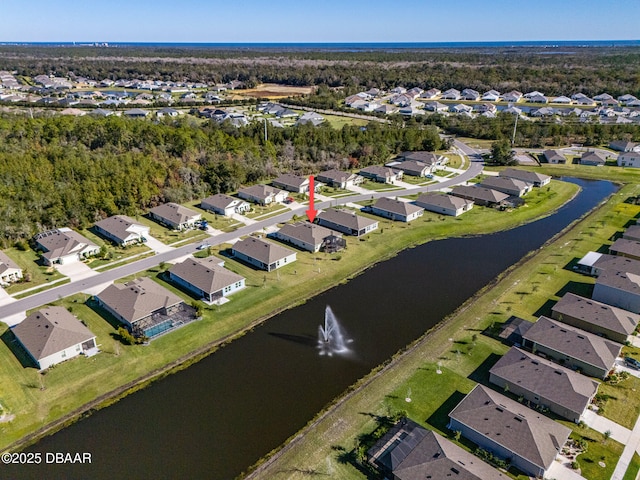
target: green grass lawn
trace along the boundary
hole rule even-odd
[[[421,186],[423,185],[427,185],[436,181],[428,179],[425,177],[417,177],[406,175],[405,174],[402,181],[409,184]]]
[[[608,395],[609,399],[605,402],[603,416],[631,430],[633,429],[640,413],[640,379],[632,375],[628,378],[615,385],[611,385],[606,382],[602,383],[598,390],[598,394]]]
[[[247,218],[254,219],[258,217],[262,218],[268,218],[277,214],[282,213],[288,210],[287,206],[277,203],[274,203],[264,206],[256,204],[252,204],[252,210],[244,214]]]
[[[443,155],[449,159],[449,160],[446,166],[453,168],[458,169],[462,167],[462,160],[461,156],[457,154],[448,153],[444,153],[441,155]]]
[[[583,477],[589,480],[609,480],[613,473],[620,457],[624,449],[624,445],[610,438],[605,440],[604,435],[594,430],[587,427],[581,427],[569,422],[561,422],[573,430],[570,438],[576,439],[581,438],[586,439],[588,446],[587,451],[577,456],[577,460]],[[603,462],[605,467],[600,466],[598,462]]]
[[[165,227],[145,216],[137,216],[136,219],[139,223],[150,227],[150,232],[151,236],[163,243],[169,245],[179,242],[184,241],[198,237],[202,237],[204,232],[197,229],[191,229],[184,231],[175,231]]]
[[[244,224],[229,217],[222,215],[218,215],[212,212],[199,208],[200,200],[196,200],[182,204],[202,214],[202,218],[206,220],[211,228],[225,232],[231,232],[244,225]]]
[[[24,251],[14,247],[3,250],[19,267],[23,269],[23,277],[30,278],[29,282],[25,280],[12,284],[5,289],[9,294],[14,294],[41,285],[45,285],[56,280],[64,278],[64,276],[52,267],[43,266],[39,260],[39,256],[34,250],[28,249]]]
[[[636,480],[637,475],[640,470],[640,455],[635,451],[634,454],[625,474],[622,480]]]
[[[322,187],[320,194],[324,196],[336,198],[337,197],[342,197],[346,196],[355,195],[356,193],[352,191],[344,189],[339,188],[327,187]]]
[[[539,167],[514,167],[550,175],[555,177],[566,176],[571,176],[597,180],[605,178],[614,182],[627,183],[640,182],[640,169],[636,168],[625,168],[609,166],[595,167],[568,163],[564,165],[556,165],[544,163]],[[496,168],[497,171],[502,168]]]
[[[368,180],[366,180],[359,186],[365,189],[375,191],[385,191],[400,190],[403,188],[398,186],[390,184],[386,184]]]
[[[472,148],[477,149],[491,149],[491,146],[494,140],[490,140],[478,139],[466,137],[457,137],[458,140],[466,144]]]
[[[322,115],[327,123],[334,129],[341,130],[345,125],[366,126],[369,122],[368,120],[355,118],[336,115],[328,115],[323,113]]]

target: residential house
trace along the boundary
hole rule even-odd
[[[168,117],[176,117],[180,115],[180,111],[177,110],[169,107],[165,107],[157,111],[156,114],[157,117],[160,118],[167,116]]]
[[[462,99],[469,101],[478,101],[480,98],[480,94],[479,92],[469,88],[467,88],[462,90],[461,95]]]
[[[475,204],[483,206],[489,206],[500,205],[508,199],[509,195],[499,191],[474,185],[468,186],[460,185],[454,187],[450,193],[455,196],[473,201]]]
[[[4,252],[0,251],[0,285],[4,285],[18,281],[23,278],[23,270],[10,258]]]
[[[576,266],[576,271],[597,277],[605,270],[621,271],[640,275],[640,261],[621,256],[605,254],[591,251],[579,260]]]
[[[635,224],[628,227],[623,233],[622,238],[629,240],[640,242],[640,226],[639,224]]]
[[[582,154],[580,161],[580,165],[597,166],[604,166],[606,162],[606,157],[602,153],[595,151],[587,151]]]
[[[135,336],[154,337],[192,319],[193,309],[184,304],[181,298],[157,283],[148,277],[141,277],[122,284],[116,283],[110,285],[95,297],[98,304],[119,321],[125,325]]]
[[[320,173],[315,177],[318,181],[335,188],[347,189],[351,187],[356,186],[362,183],[364,179],[362,176],[355,174],[332,169]]]
[[[213,302],[245,288],[245,278],[223,267],[225,261],[221,261],[216,257],[210,256],[205,258],[189,258],[180,263],[173,265],[169,270],[169,278],[177,284],[196,295],[197,299],[202,299],[207,302]]]
[[[568,105],[572,104],[572,102],[571,98],[564,96],[558,96],[560,97],[556,97],[551,100],[551,103],[558,104],[564,104]]]
[[[451,195],[435,193],[424,193],[415,202],[415,204],[429,211],[452,216],[458,216],[465,212],[470,210],[475,205],[473,201]]]
[[[617,159],[617,165],[623,167],[627,167],[640,168],[640,153],[633,151],[630,152],[620,153]]]
[[[392,97],[389,101],[389,103],[399,107],[404,107],[411,106],[413,100],[409,95],[405,94],[400,94]]]
[[[361,236],[366,234],[378,228],[378,221],[373,220],[356,214],[348,210],[330,208],[317,215],[317,224],[348,235]]]
[[[570,293],[566,293],[552,308],[552,318],[594,334],[603,336],[618,343],[625,343],[629,335],[633,334],[640,320],[640,315],[591,299],[586,298]]]
[[[548,149],[543,152],[543,155],[547,162],[551,164],[566,164],[566,157],[559,152],[560,151]]]
[[[287,197],[287,192],[268,185],[260,184],[242,188],[238,191],[238,196],[243,199],[253,203],[257,203],[263,205],[268,205],[275,202],[283,202]]]
[[[447,157],[443,155],[437,154],[431,152],[423,151],[404,151],[399,154],[394,160],[402,162],[412,161],[419,162],[429,165],[433,167],[445,165],[448,161]]]
[[[197,222],[201,220],[202,215],[188,208],[178,204],[170,202],[156,207],[150,210],[149,214],[151,218],[166,226],[175,230],[183,230],[191,228],[195,228]]]
[[[515,90],[510,92],[506,93],[502,96],[502,100],[511,103],[516,103],[520,101],[524,95],[520,92]]]
[[[640,151],[640,145],[634,142],[623,140],[614,140],[609,143],[609,148],[623,153],[635,151]]]
[[[387,115],[392,114],[397,112],[398,110],[397,108],[391,105],[385,104],[378,106],[374,111],[376,111],[374,112],[385,114]]]
[[[629,106],[629,104],[633,103],[634,102],[638,102],[638,99],[634,96],[630,94],[626,94],[617,98],[618,101],[623,104]]]
[[[95,224],[95,230],[101,235],[113,242],[117,245],[122,246],[145,242],[149,234],[150,228],[137,222],[128,216],[122,215],[115,215],[102,220]]]
[[[484,103],[476,106],[476,111],[481,114],[491,113],[493,114],[497,113],[497,108],[495,104]]]
[[[201,199],[200,208],[225,216],[230,216],[235,213],[242,214],[250,210],[250,204],[240,199],[219,193],[208,197],[202,200]]]
[[[398,200],[385,197],[381,197],[371,207],[371,213],[396,221],[409,222],[423,215],[424,209],[416,205]]]
[[[100,252],[100,247],[78,233],[66,227],[40,233],[34,237],[37,250],[41,250],[44,263],[49,266],[56,264],[66,264],[80,261],[90,256],[95,255]]]
[[[272,181],[272,185],[277,188],[283,189],[295,193],[309,193],[310,181],[308,177],[304,177],[293,174],[283,174]],[[321,186],[317,181],[314,185],[315,192]]]
[[[397,86],[399,87],[396,87],[389,91],[392,93],[398,94],[402,94],[406,93],[407,89],[401,86]]]
[[[317,224],[306,222],[300,222],[292,224],[286,224],[272,235],[273,237],[310,252],[317,252],[323,249],[326,245],[340,243],[344,247],[345,242],[336,240],[342,238],[342,235]]]
[[[594,300],[629,311],[640,314],[640,275],[628,272],[611,270],[602,270],[596,281],[592,296]]]
[[[441,99],[446,100],[459,100],[461,97],[461,92],[458,90],[451,88],[442,93]]]
[[[391,168],[373,165],[362,169],[359,173],[362,177],[370,179],[380,183],[385,183],[392,184],[399,180],[401,180],[404,172],[391,169]]]
[[[636,260],[640,260],[640,241],[633,240],[625,238],[618,238],[609,248],[609,252],[614,255],[630,258]]]
[[[448,106],[437,101],[429,101],[431,102],[426,102],[424,106],[424,110],[433,112],[438,113],[445,113],[449,110]]]
[[[434,99],[438,97],[442,92],[438,89],[436,88],[432,88],[428,90],[423,92],[420,96],[421,98],[426,99]]]
[[[460,480],[497,480],[508,479],[507,475],[495,469],[482,461],[478,458],[435,432],[425,429],[409,419],[403,418],[386,432],[367,452],[367,461],[376,468],[386,478],[395,480],[442,479],[454,477]]]
[[[523,115],[523,111],[522,109],[511,105],[512,106],[509,106],[505,109],[502,111],[505,113],[521,116]]]
[[[457,104],[450,107],[450,111],[453,113],[460,114],[466,113],[469,114],[473,111],[473,107],[469,105],[461,104]]]
[[[413,87],[406,92],[406,96],[407,95],[414,99],[421,95],[424,91],[424,90],[418,87]]]
[[[620,353],[622,345],[618,343],[546,317],[541,316],[523,336],[523,347],[537,353],[542,354],[560,364],[573,369],[579,369],[583,374],[604,379],[615,363],[615,359]]]
[[[575,103],[579,105],[588,106],[595,106],[596,102],[592,99],[586,96],[582,96],[582,97],[575,99],[574,100]]]
[[[106,117],[114,114],[114,112],[115,111],[98,108],[93,110],[88,114],[98,117]]]
[[[532,95],[534,96],[527,97],[527,101],[531,103],[541,103],[545,104],[548,103],[548,99],[544,96],[540,95]]]
[[[288,265],[296,261],[296,252],[276,244],[254,237],[249,237],[235,243],[232,248],[232,255],[236,258],[257,268],[269,272],[281,267]]]
[[[593,101],[594,100],[599,103],[601,103],[608,100],[614,100],[614,97],[607,93],[603,93],[593,97]]]
[[[433,165],[424,163],[419,161],[411,160],[400,162],[393,162],[387,165],[397,170],[401,170],[404,174],[417,177],[424,177],[432,173],[434,167]]]
[[[508,168],[499,172],[499,177],[506,177],[511,178],[522,181],[528,183],[533,184],[534,187],[541,187],[550,183],[551,177],[547,175],[542,174],[527,170],[523,170]]]
[[[551,117],[557,114],[557,110],[551,107],[544,107],[536,109],[531,109],[528,114],[532,117],[538,118]]]
[[[136,108],[128,110],[127,110],[123,112],[123,115],[130,118],[144,118],[150,115],[150,112],[147,110]]]
[[[534,184],[510,177],[504,176],[488,176],[483,179],[479,186],[482,187],[492,189],[510,195],[520,197],[530,192]]]
[[[96,336],[81,322],[66,309],[59,306],[48,306],[40,309],[32,313],[21,322],[12,328],[13,333],[19,342],[41,371],[59,363],[85,353],[97,353]]]
[[[570,429],[515,401],[484,386],[479,384],[449,413],[449,430],[460,431],[461,435],[498,458],[505,460],[526,474],[535,477],[543,477],[552,464],[571,433]]]
[[[497,91],[492,89],[486,92],[482,95],[481,100],[484,101],[496,102],[500,100],[500,93]]]
[[[305,112],[296,122],[295,126],[310,124],[314,126],[318,126],[326,120],[321,115],[315,112]]]

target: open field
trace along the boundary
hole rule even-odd
[[[261,84],[254,88],[250,89],[237,89],[228,93],[245,97],[252,97],[268,99],[278,99],[293,96],[298,96],[311,94],[316,88],[312,86],[303,86],[305,87],[274,84],[265,83],[267,84]]]
[[[219,307],[205,307],[204,319],[156,339],[148,346],[122,346],[114,337],[116,329],[85,303],[87,297],[77,296],[62,301],[97,334],[102,353],[90,359],[80,358],[58,365],[41,377],[34,369],[24,368],[12,350],[12,337],[5,325],[0,330],[0,362],[7,367],[0,370],[0,383],[3,387],[0,403],[16,416],[14,421],[0,426],[0,450],[33,431],[58,419],[91,401],[164,367],[173,362],[180,363],[196,352],[208,353],[215,342],[229,338],[258,321],[299,303],[323,290],[345,281],[368,266],[388,258],[404,248],[434,239],[460,235],[487,233],[508,228],[547,214],[564,203],[576,193],[577,187],[573,184],[554,182],[547,202],[512,212],[500,212],[490,209],[477,209],[469,219],[448,217],[436,222],[438,215],[425,215],[426,219],[408,225],[392,224],[369,235],[362,241],[347,239],[348,247],[335,261],[331,255],[300,252],[296,263],[269,273],[256,271],[225,256],[225,245],[211,250],[226,260],[226,267],[247,278],[247,288],[233,295],[230,302]],[[160,272],[160,267],[145,273],[155,278]],[[181,296],[190,302],[192,298],[180,292]],[[40,390],[40,381],[45,383],[46,389]]]

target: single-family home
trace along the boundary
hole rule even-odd
[[[576,266],[576,270],[582,273],[597,277],[605,270],[621,271],[640,275],[640,261],[621,256],[605,254],[591,251],[584,255],[578,262]]]
[[[530,192],[534,184],[514,178],[505,176],[486,176],[479,185],[481,187],[487,188],[515,196],[520,197]]]
[[[225,268],[224,267],[224,262],[213,256],[203,258],[189,258],[172,266],[168,271],[170,279],[174,282],[196,295],[197,299],[202,299],[208,302],[213,302],[245,288],[245,278]]]
[[[473,107],[469,105],[463,104],[461,104],[451,105],[450,110],[452,113],[461,114],[465,113],[469,114],[473,111]]]
[[[573,369],[579,369],[583,374],[604,379],[614,365],[615,361],[621,350],[622,345],[618,343],[580,329],[543,316],[541,316],[523,336],[523,347],[537,353],[542,354],[560,364]]]
[[[400,94],[392,97],[389,101],[389,103],[399,107],[406,107],[411,105],[413,100],[413,98],[406,94]]]
[[[401,86],[398,86],[389,91],[392,93],[398,94],[402,94],[406,93],[407,89]]]
[[[603,93],[593,97],[593,100],[600,103],[607,100],[612,100],[615,98],[614,97],[607,93]]]
[[[409,222],[423,215],[424,209],[416,205],[398,200],[385,197],[381,197],[371,207],[371,213],[396,221]]]
[[[455,89],[451,88],[442,93],[441,99],[448,100],[459,100],[461,97],[460,91]]]
[[[609,143],[609,148],[613,150],[625,153],[625,152],[640,151],[640,144],[633,142],[625,140],[614,140]]]
[[[421,98],[426,99],[434,99],[438,97],[442,92],[438,89],[436,88],[432,88],[428,90],[423,92],[420,96]]]
[[[394,162],[388,165],[396,170],[400,170],[406,175],[418,177],[424,177],[432,173],[434,169],[434,165],[424,163],[419,161],[411,160],[400,162]]]
[[[272,181],[272,185],[277,188],[283,189],[295,193],[308,193],[309,191],[310,182],[309,178],[293,174],[283,174]],[[314,189],[317,191],[320,185],[317,181],[314,184]]]
[[[326,120],[321,115],[315,112],[305,112],[296,122],[295,126],[310,124],[314,126],[318,126]]]
[[[320,225],[307,222],[300,222],[292,224],[286,224],[273,234],[273,237],[310,252],[317,252],[323,249],[327,245],[334,245],[339,243],[343,247],[346,242],[341,241],[342,235]]]
[[[367,452],[367,461],[377,469],[386,478],[395,480],[440,479],[456,478],[460,480],[507,480],[507,475],[495,469],[475,456],[435,432],[425,429],[409,419],[403,418],[388,430]]]
[[[453,216],[458,216],[465,212],[470,210],[475,205],[473,201],[451,195],[436,193],[435,192],[422,194],[414,203],[418,206],[433,212]]]
[[[259,184],[248,187],[243,187],[238,192],[238,196],[243,199],[253,203],[257,203],[263,205],[268,205],[275,202],[283,202],[287,197],[287,192],[268,185]]]
[[[116,215],[107,218],[95,223],[95,230],[101,235],[118,245],[123,246],[145,242],[149,235],[150,227],[141,224],[129,217],[124,215]]]
[[[332,169],[332,170],[323,171],[316,176],[316,179],[320,182],[331,187],[345,189],[361,184],[364,179],[362,176],[348,172],[339,171],[339,170]]]
[[[247,237],[246,239],[236,242],[232,247],[232,255],[236,258],[257,268],[269,272],[281,267],[288,265],[296,261],[296,252],[292,250],[262,239],[253,237]]]
[[[508,199],[509,195],[499,191],[474,185],[467,186],[463,185],[458,185],[453,188],[450,194],[458,197],[473,201],[475,204],[483,206],[489,206],[500,205]]]
[[[66,264],[80,261],[90,256],[95,255],[100,252],[100,247],[95,244],[83,236],[67,227],[63,227],[38,234],[34,238],[36,249],[42,251],[42,257],[45,264],[49,266],[56,264]]]
[[[543,152],[543,155],[546,161],[551,164],[566,164],[566,157],[557,150],[548,149]]]
[[[401,180],[404,172],[385,167],[374,165],[360,170],[359,174],[363,177],[373,180],[380,183],[385,183],[392,184],[399,180]]]
[[[495,104],[487,103],[481,103],[483,104],[476,105],[475,109],[478,113],[483,114],[491,113],[493,114],[497,113],[497,107]]]
[[[150,217],[162,224],[175,230],[183,230],[195,227],[196,222],[200,221],[202,216],[200,213],[178,204],[170,202],[165,204],[160,205],[150,210],[149,213]]]
[[[609,252],[614,255],[630,258],[636,260],[640,260],[640,241],[633,240],[629,239],[623,237],[616,240],[614,242],[609,248]]]
[[[148,277],[141,277],[122,284],[116,283],[110,285],[95,297],[98,304],[119,321],[125,325],[135,336],[142,336],[151,338],[192,320],[195,316],[192,307],[186,305],[181,298]]]
[[[597,103],[594,100],[586,96],[581,96],[580,98],[574,99],[574,102],[579,105],[588,106],[593,106]]]
[[[533,92],[529,92],[523,95],[524,98],[528,100],[528,99],[539,96],[544,97],[544,93],[537,91],[531,91]]]
[[[506,177],[511,178],[532,184],[535,187],[541,187],[547,185],[551,181],[551,177],[547,175],[542,174],[527,170],[523,170],[508,168],[499,172],[499,177]]]
[[[527,97],[527,101],[531,103],[541,103],[545,104],[548,103],[548,99],[544,96],[540,95],[532,95],[534,96]]]
[[[0,251],[0,285],[3,285],[18,281],[23,278],[23,270],[10,258],[4,252]]]
[[[548,418],[542,414],[484,386],[479,384],[449,413],[450,422],[448,428],[453,431],[460,431],[461,435],[500,459],[506,460],[526,474],[535,477],[543,477],[552,464],[571,433],[570,429]]]
[[[521,92],[517,91],[513,91],[509,92],[502,95],[502,100],[511,103],[516,103],[520,101],[522,99],[523,95]]]
[[[32,313],[21,322],[12,328],[13,333],[19,342],[36,364],[40,370],[44,370],[56,364],[85,353],[97,353],[96,336],[81,322],[62,306],[49,306],[40,309]]]
[[[604,166],[606,162],[606,158],[604,154],[596,151],[587,151],[582,154],[580,161],[580,165],[597,166]]]
[[[387,115],[389,115],[397,112],[398,111],[397,107],[387,104],[382,104],[374,110],[377,113],[381,113]]]
[[[433,167],[445,165],[448,161],[447,157],[443,155],[425,151],[403,151],[393,160],[403,162],[411,161],[420,162],[429,165]]]
[[[424,110],[429,111],[431,111],[437,113],[444,113],[448,111],[449,107],[446,105],[437,101],[429,101],[431,102],[426,102],[424,106]]]
[[[481,100],[484,101],[496,102],[500,100],[500,93],[497,91],[492,89],[482,94]]]
[[[424,90],[418,87],[414,87],[408,90],[407,89],[406,95],[407,95],[414,99],[421,95],[424,91]]]
[[[123,112],[123,115],[130,118],[144,118],[150,115],[150,111],[142,109],[136,108],[128,110],[127,110]]]
[[[355,236],[362,236],[378,228],[378,221],[358,215],[348,210],[330,208],[317,215],[317,223],[332,230]]]
[[[211,211],[217,214],[225,216],[230,216],[236,213],[241,214],[250,210],[250,204],[240,199],[219,193],[205,198],[206,199],[201,200],[200,207],[205,210]]]
[[[564,104],[569,105],[572,103],[572,99],[568,97],[564,96],[558,96],[560,97],[556,97],[551,100],[551,103],[558,104]]]
[[[568,420],[578,423],[582,418],[583,413],[597,392],[599,382],[521,349],[513,347],[499,359],[489,371],[489,382],[523,399],[531,407],[547,408],[552,412]]]
[[[629,335],[633,334],[640,320],[640,315],[591,299],[586,298],[570,293],[566,293],[552,308],[552,318],[594,334],[603,336],[618,343],[625,343]]]
[[[640,226],[639,224],[635,224],[628,227],[623,233],[622,238],[629,240],[640,242]]]
[[[617,160],[617,165],[623,167],[627,167],[640,168],[640,153],[633,151],[629,151],[631,152],[619,153]]]
[[[176,117],[180,115],[180,111],[177,110],[169,107],[166,107],[161,109],[156,112],[156,116],[159,118],[168,117]]]
[[[557,114],[558,112],[557,110],[551,107],[541,107],[543,108],[531,109],[530,108],[529,115],[532,117],[538,118],[551,117]]]
[[[462,90],[461,95],[462,99],[469,101],[478,101],[480,98],[480,94],[478,91],[468,88]]]
[[[640,275],[628,272],[611,270],[602,270],[597,278],[592,295],[593,299],[631,312],[640,314]]]

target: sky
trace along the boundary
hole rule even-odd
[[[80,0],[34,0],[20,1],[0,0],[0,42],[196,42],[201,43],[402,42],[454,42],[558,40],[636,40],[640,38],[640,0],[404,0],[400,1],[378,0],[113,0],[101,2]]]

